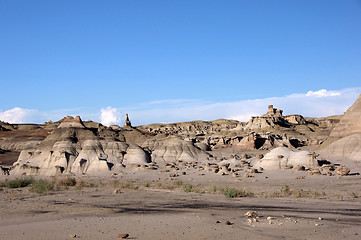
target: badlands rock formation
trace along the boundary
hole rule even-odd
[[[190,143],[180,138],[167,138],[159,140],[153,139],[149,136],[143,145],[147,150],[134,143],[144,138],[141,132],[131,129],[124,129],[119,128],[115,130],[105,128],[97,129],[87,128],[82,121],[79,116],[76,117],[67,117],[63,119],[59,126],[35,148],[22,150],[17,161],[13,165],[12,174],[32,174],[49,175],[73,173],[81,173],[79,174],[91,173],[118,172],[125,167],[142,167],[152,169],[156,168],[154,160],[171,161],[177,161],[181,160],[194,162],[198,160],[200,156],[207,156],[207,154]],[[125,136],[130,136],[134,135],[128,141]]]
[[[329,147],[323,151],[336,155],[341,153],[351,159],[360,159],[360,123],[356,121],[360,118],[360,99],[348,110],[338,126],[334,128],[340,120],[339,116],[316,119],[295,115],[283,116],[283,111],[270,105],[266,114],[253,117],[247,122],[241,122],[234,120],[197,121],[165,124],[155,124],[133,127],[127,114],[123,127],[115,125],[107,127],[95,122],[89,121],[84,122],[78,117],[67,117],[57,122],[47,122],[43,124],[11,124],[0,121],[0,162],[5,158],[5,163],[13,163],[11,174],[39,174],[43,175],[70,174],[120,173],[128,168],[156,170],[165,166],[171,166],[178,170],[183,166],[197,168],[223,175],[236,175],[239,169],[254,167],[267,170],[291,168],[304,169],[318,169],[320,162],[312,150],[320,146]],[[332,139],[336,141],[329,143]],[[230,152],[234,153],[229,157]],[[328,136],[329,140],[325,141]]]
[[[105,172],[116,169],[128,164],[147,164],[149,160],[146,153],[140,147],[120,141],[105,141],[94,133],[92,129],[86,128],[79,116],[75,118],[71,117],[65,118],[57,128],[34,149],[28,149],[21,151],[18,161],[14,163],[12,173],[17,174],[31,174],[52,175],[64,173],[90,173]]]
[[[315,154],[308,151],[295,151],[288,148],[283,147],[279,147],[274,149],[269,152],[261,159],[254,162],[254,168],[262,168],[268,170],[272,169],[297,168],[304,167],[310,169],[317,168],[319,165]]]
[[[358,161],[361,161],[361,94],[356,101],[345,113],[341,119],[339,123],[332,131],[330,135],[325,144],[321,145],[321,153],[334,159],[346,159]]]

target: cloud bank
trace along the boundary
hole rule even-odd
[[[353,104],[361,92],[361,87],[336,90],[329,90],[323,89],[316,91],[309,91],[306,93],[298,93],[285,96],[260,99],[255,99],[227,102],[208,102],[200,100],[178,99],[155,101],[128,107],[119,107],[109,106],[99,110],[95,109],[87,109],[57,110],[46,112],[30,109],[15,108],[4,111],[0,111],[0,120],[12,123],[39,123],[50,120],[58,120],[67,115],[79,115],[84,119],[89,119],[100,122],[105,125],[120,124],[121,116],[123,119],[128,112],[133,125],[139,125],[162,122],[166,123],[173,122],[200,120],[213,120],[222,118],[243,121],[247,121],[253,116],[258,116],[264,114],[267,110],[267,106],[272,104],[276,108],[283,109],[285,115],[298,114],[308,117],[321,117],[342,114]]]
[[[9,110],[3,111],[5,112],[0,111],[0,120],[7,122],[14,123],[22,123],[26,122],[26,121],[34,118],[37,112],[36,110],[30,109],[25,109],[17,107],[14,108]]]

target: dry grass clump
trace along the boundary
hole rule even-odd
[[[288,185],[285,185],[281,187],[280,190],[276,190],[269,194],[267,197],[279,197],[292,196],[298,198],[305,198],[303,197],[312,198],[318,198],[326,196],[326,194],[325,192],[313,191],[311,190],[295,189],[290,188]]]
[[[0,183],[1,188],[2,187],[11,188],[21,188],[26,187],[31,184],[35,181],[33,178],[29,177],[26,177],[22,178],[18,178],[11,180],[6,180]]]
[[[351,192],[349,193],[353,200],[354,199],[359,198],[359,194],[355,192]]]
[[[229,198],[246,197],[253,197],[254,195],[254,193],[253,192],[240,189],[232,188],[227,188],[229,187],[225,188],[224,188],[221,190],[224,195],[225,196]]]
[[[22,188],[30,186],[29,187],[29,191],[37,193],[43,193],[48,192],[54,189],[54,187],[53,183],[48,180],[44,179],[39,179],[37,180],[31,177],[24,177],[22,178],[18,178],[11,180],[4,180],[6,181],[0,183],[1,188],[2,187],[11,188]]]
[[[75,186],[77,184],[77,180],[75,178],[71,177],[59,177],[57,178],[53,178],[52,181],[53,184],[55,189],[57,190],[61,190],[64,187],[66,190],[69,187]]]
[[[53,183],[48,180],[42,179],[38,179],[40,180],[36,180],[30,185],[29,190],[29,191],[37,193],[44,193],[49,192],[54,189],[54,187]]]

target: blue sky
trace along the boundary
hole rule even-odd
[[[343,97],[343,107],[333,108],[334,103],[340,104],[340,95],[324,94],[316,98],[330,105],[323,114],[342,113],[358,96],[361,84],[361,1],[354,0],[282,1],[257,0],[217,1],[208,0],[156,1],[24,1],[0,0],[0,119],[12,122],[41,122],[51,120],[55,121],[66,115],[81,115],[84,119],[104,120],[104,111],[115,121],[102,121],[106,124],[123,122],[125,111],[132,113],[135,124],[192,120],[209,120],[264,113],[258,108],[239,104],[236,109],[224,110],[233,103],[252,103],[257,99],[271,104],[273,99],[284,99],[295,94],[306,96],[309,91],[317,92],[323,89],[349,95]],[[291,105],[285,100],[285,112],[317,116],[322,113],[300,105],[307,100]],[[313,105],[319,103],[313,100]]]

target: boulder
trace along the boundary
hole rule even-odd
[[[350,170],[350,169],[345,166],[339,166],[334,170],[335,172],[335,173],[341,176],[344,176],[349,174]]]
[[[252,162],[255,169],[261,167],[267,170],[274,169],[290,168],[297,165],[304,166],[308,168],[313,168],[318,166],[318,163],[316,159],[316,155],[307,151],[298,151],[283,147],[279,147],[272,150],[265,155],[262,159],[256,159]]]
[[[159,162],[157,161],[167,162],[173,162],[182,161],[186,163],[196,162],[201,161],[205,161],[209,154],[195,146],[192,142],[186,141],[179,137],[173,136],[161,139],[150,139],[143,143],[143,148],[150,150],[153,162]]]

